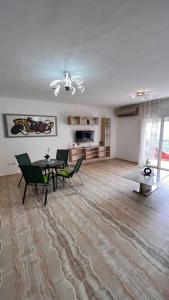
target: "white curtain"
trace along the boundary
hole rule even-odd
[[[140,167],[141,167],[145,166],[146,162],[146,160],[150,160],[152,162],[157,161],[158,151],[159,146],[160,128],[160,104],[159,100],[154,102],[148,102],[141,104],[140,105],[141,128],[140,143],[139,155],[139,159],[138,162]]]

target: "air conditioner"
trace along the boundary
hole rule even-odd
[[[139,109],[138,105],[134,105],[130,106],[126,106],[115,108],[115,115],[118,117],[135,116],[137,116],[139,111]]]

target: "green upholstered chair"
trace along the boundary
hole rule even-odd
[[[76,191],[77,193],[77,190],[72,180],[71,179],[78,173],[80,179],[82,184],[83,184],[82,180],[79,174],[79,171],[83,160],[83,156],[81,156],[77,161],[73,169],[68,169],[70,168],[66,167],[62,169],[60,169],[57,171],[56,178],[61,177],[64,179],[69,179],[71,183],[71,184]],[[63,185],[65,182],[65,180],[63,180]],[[56,181],[57,183],[57,180]]]
[[[68,160],[69,150],[67,149],[58,149],[56,155],[56,159],[59,160],[64,161],[64,163],[63,167],[66,167],[68,164]]]
[[[43,186],[45,189],[45,199],[44,204],[45,206],[47,202],[48,188],[48,184],[51,178],[52,180],[53,178],[53,188],[55,192],[55,179],[53,175],[54,174],[51,174],[43,175],[42,170],[39,166],[21,166],[21,165],[19,166],[22,172],[23,176],[25,180],[25,186],[22,203],[24,204],[25,200],[26,193],[27,187],[28,185]]]
[[[19,166],[28,165],[28,166],[32,165],[31,161],[28,154],[27,153],[23,153],[23,154],[16,155],[15,157],[17,161]],[[22,173],[20,180],[18,184],[18,186],[20,186],[23,176],[23,175]]]

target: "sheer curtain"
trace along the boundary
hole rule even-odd
[[[145,166],[146,162],[147,159],[151,161],[152,164],[156,164],[157,167],[158,153],[159,146],[160,130],[160,104],[159,100],[154,102],[148,102],[141,104],[140,105],[141,128],[140,143],[139,155],[139,159],[138,162],[140,167],[141,167]]]

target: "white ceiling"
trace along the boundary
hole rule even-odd
[[[152,89],[154,98],[161,98],[169,96],[169,0],[4,0],[0,0],[0,96],[27,99],[32,99],[70,103],[83,103],[105,105],[121,105],[135,102],[129,95],[134,89],[147,88]],[[60,93],[59,97],[54,96],[53,92],[49,87],[51,81],[55,79],[62,79],[64,71],[69,71],[73,75],[81,75],[85,82],[85,91],[83,95],[77,93],[73,96],[67,92]]]

